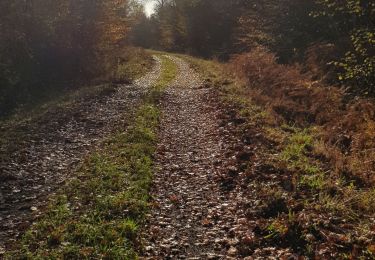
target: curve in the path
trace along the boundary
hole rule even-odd
[[[132,85],[118,85],[112,94],[99,97],[98,96],[80,100],[70,108],[50,111],[36,122],[28,122],[23,125],[19,125],[7,130],[16,131],[20,128],[26,129],[28,133],[27,137],[13,154],[4,147],[0,147],[0,151],[7,156],[1,156],[0,163],[0,258],[2,250],[30,225],[34,218],[41,214],[38,209],[44,205],[47,197],[67,179],[79,162],[83,159],[84,155],[93,149],[104,138],[114,131],[124,128],[127,124],[127,117],[137,105],[148,88],[155,83],[160,74],[161,67],[159,58],[155,57],[156,62],[153,70]]]
[[[162,116],[158,148],[156,156],[156,170],[152,192],[154,206],[150,215],[144,236],[144,259],[224,259],[236,258],[237,254],[236,243],[238,243],[233,232],[237,224],[234,216],[235,206],[227,198],[215,180],[218,169],[223,162],[226,149],[225,141],[220,132],[219,119],[219,113],[214,103],[212,90],[204,87],[198,74],[192,70],[186,62],[178,58],[172,58],[179,68],[179,75],[176,80],[166,92],[162,102]]]

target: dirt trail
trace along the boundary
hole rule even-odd
[[[104,138],[117,129],[125,128],[127,121],[127,117],[138,103],[145,92],[157,79],[160,73],[160,60],[156,58],[156,64],[153,70],[144,77],[138,80],[132,85],[118,85],[109,93],[80,100],[68,107],[52,109],[36,120],[23,122],[22,124],[3,126],[0,130],[10,132],[20,131],[27,133],[25,138],[18,147],[6,146],[0,146],[0,257],[9,242],[13,240],[29,226],[33,219],[40,214],[39,209],[45,205],[46,196],[54,192],[69,176],[72,171],[87,153],[95,147]]]
[[[225,140],[224,129],[220,125],[219,112],[215,105],[213,90],[205,87],[197,74],[182,59],[172,58],[179,68],[179,76],[171,87],[167,90],[162,102],[163,117],[161,123],[158,150],[156,157],[156,171],[152,193],[154,206],[146,228],[144,242],[145,248],[144,259],[228,259],[237,257],[236,245],[238,241],[235,234],[240,225],[239,220],[236,216],[236,206],[221,188],[215,179],[226,163],[225,152],[228,148],[229,139]]]

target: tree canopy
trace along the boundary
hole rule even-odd
[[[321,67],[335,71],[334,82],[349,86],[353,92],[364,94],[374,94],[374,21],[375,4],[370,1],[359,0],[262,0],[164,0],[157,2],[156,14],[149,18],[145,17],[133,31],[134,43],[146,47],[153,47],[173,51],[186,52],[206,57],[216,57],[226,59],[232,54],[248,51],[262,45],[277,54],[280,63],[304,62],[313,60],[309,56],[325,53],[328,58],[320,57]]]
[[[130,24],[129,17],[130,4],[128,0],[109,0],[105,1],[81,0],[32,0],[28,1],[18,0],[3,0],[0,4],[0,111],[4,112],[38,93],[48,91],[48,82],[69,81],[76,79],[84,79],[102,73],[108,54],[125,41]]]

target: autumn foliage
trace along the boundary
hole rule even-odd
[[[22,104],[36,99],[50,92],[58,91],[63,87],[71,86],[73,81],[80,81],[95,78],[104,74],[111,68],[111,54],[123,44],[126,38],[128,29],[130,25],[129,18],[129,4],[127,0],[92,1],[83,0],[75,1],[70,0],[46,1],[42,0],[20,1],[3,0],[0,5],[0,114],[4,114]]]
[[[337,85],[345,86],[352,95],[373,96],[374,92],[374,52],[375,48],[374,33],[375,4],[370,1],[344,0],[316,0],[312,1],[290,0],[238,0],[234,1],[222,0],[167,0],[159,2],[155,14],[136,26],[133,41],[137,44],[147,47],[159,48],[165,50],[183,52],[206,57],[216,57],[222,60],[227,60],[230,55],[251,51],[260,46],[264,46],[276,54],[278,63],[289,64],[298,63],[304,66],[305,70],[309,70],[313,67],[318,70],[320,78]],[[320,59],[312,59],[316,53]]]
[[[248,87],[249,96],[257,103],[268,108],[275,117],[279,125],[284,123],[304,128],[312,126],[319,127],[319,144],[317,148],[317,153],[329,161],[333,171],[338,176],[345,175],[359,180],[360,185],[370,185],[375,183],[375,167],[374,163],[375,153],[373,148],[375,144],[375,105],[370,100],[358,99],[348,101],[344,91],[334,87],[329,87],[317,81],[312,81],[308,75],[302,74],[298,67],[278,64],[275,55],[263,48],[258,48],[249,53],[236,56],[231,62],[231,69],[237,77],[241,78]]]

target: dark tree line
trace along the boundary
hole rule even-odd
[[[265,46],[276,54],[282,63],[298,62],[306,65],[307,70],[315,70],[322,74],[333,71],[328,78],[332,81],[344,83],[357,93],[375,95],[374,81],[375,67],[374,49],[375,39],[374,32],[375,2],[366,0],[159,0],[155,14],[149,18],[145,16],[140,5],[130,0],[1,0],[0,5],[0,114],[4,114],[18,105],[50,91],[59,90],[59,84],[67,86],[64,82],[89,79],[103,74],[110,69],[114,60],[110,59],[119,48],[130,41],[136,45],[223,59],[228,59],[230,55],[246,52],[259,46]]]
[[[223,55],[232,50],[234,31],[243,6],[243,0],[234,1],[222,0],[211,1],[203,0],[166,0],[157,2],[156,13],[150,18],[144,17],[132,31],[135,43],[145,47],[154,47],[172,51],[188,51],[193,54],[204,56],[218,56]]]
[[[78,80],[83,80],[97,76],[104,72],[109,63],[109,55],[124,42],[129,28],[129,0],[108,0],[104,1],[94,0],[1,0],[0,4],[0,114],[4,114],[19,104],[33,99],[37,96],[58,89],[58,84],[70,85],[63,83]]]
[[[366,0],[164,0],[158,2],[156,12],[150,19],[144,16],[132,31],[133,42],[144,47],[151,47],[174,51],[185,52],[206,57],[217,57],[227,59],[229,55],[246,52],[258,46],[264,46],[276,53],[279,58],[279,62],[288,63],[297,62],[317,66],[326,73],[330,70],[335,72],[330,80],[336,82],[341,82],[352,87],[353,91],[365,94],[375,94],[375,88],[374,84],[375,66],[374,50],[375,40],[374,32],[375,24],[375,2]]]

